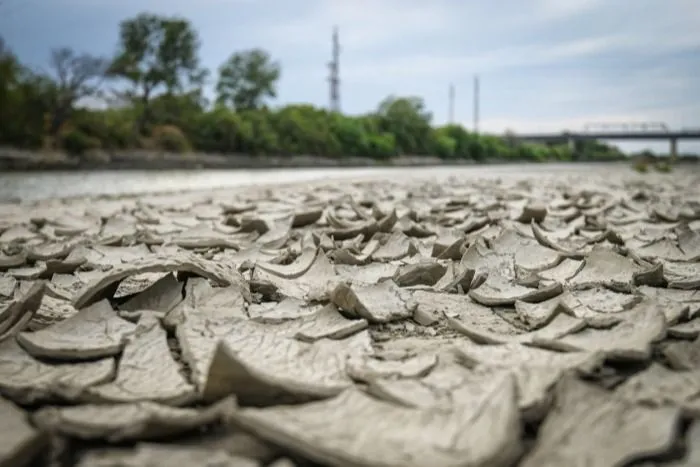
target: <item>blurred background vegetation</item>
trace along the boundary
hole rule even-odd
[[[352,156],[386,160],[399,155],[436,156],[446,160],[497,161],[537,161],[614,160],[625,157],[617,148],[596,142],[579,143],[574,147],[519,143],[515,134],[500,136],[473,133],[458,125],[434,126],[422,99],[414,96],[389,96],[379,103],[375,111],[359,116],[350,116],[307,105],[271,106],[282,71],[281,65],[261,49],[237,51],[214,72],[200,66],[198,33],[186,19],[144,13],[121,23],[114,57],[96,57],[63,47],[50,51],[49,71],[37,71],[25,66],[0,39],[0,145],[23,149],[60,151],[92,158],[115,151],[140,149],[182,153],[250,154],[255,155],[310,155],[337,158]],[[215,99],[208,101],[203,88],[214,83]]]

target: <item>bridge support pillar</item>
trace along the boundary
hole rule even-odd
[[[669,155],[670,157],[670,161],[672,164],[676,162],[677,156],[677,139],[675,138],[671,138],[670,141],[670,151]]]

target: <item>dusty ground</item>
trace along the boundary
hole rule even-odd
[[[76,200],[0,206],[0,465],[161,466],[335,465],[342,466],[700,466],[700,319],[700,178],[679,174],[607,179],[560,176],[513,182],[443,180],[316,185],[122,199]]]

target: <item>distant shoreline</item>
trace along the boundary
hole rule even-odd
[[[30,151],[7,148],[0,148],[0,170],[7,172],[50,171],[138,170],[147,170],[248,169],[300,168],[375,167],[448,166],[493,165],[520,163],[531,165],[541,163],[536,161],[503,159],[479,161],[459,159],[442,159],[432,156],[401,156],[386,160],[357,157],[334,158],[314,156],[257,156],[242,154],[224,155],[196,153],[180,154],[138,150],[109,153],[102,152],[81,158],[60,152]],[[566,163],[621,162],[620,159],[611,161],[588,159],[576,161],[565,161]],[[542,161],[550,163],[558,161]]]

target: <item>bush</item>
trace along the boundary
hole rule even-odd
[[[658,162],[655,164],[655,168],[658,172],[665,173],[669,173],[672,171],[672,167],[670,163],[666,162]]]
[[[90,151],[98,150],[102,148],[102,145],[99,139],[87,135],[82,131],[75,129],[69,129],[60,136],[61,146],[64,150],[71,154],[78,155],[82,155]]]
[[[184,134],[178,127],[171,125],[155,126],[151,133],[151,137],[158,150],[159,149],[165,151],[177,153],[183,153],[191,150],[190,144],[187,138]]]
[[[647,173],[649,169],[649,163],[643,160],[638,160],[634,162],[633,167],[634,170],[640,173]]]

